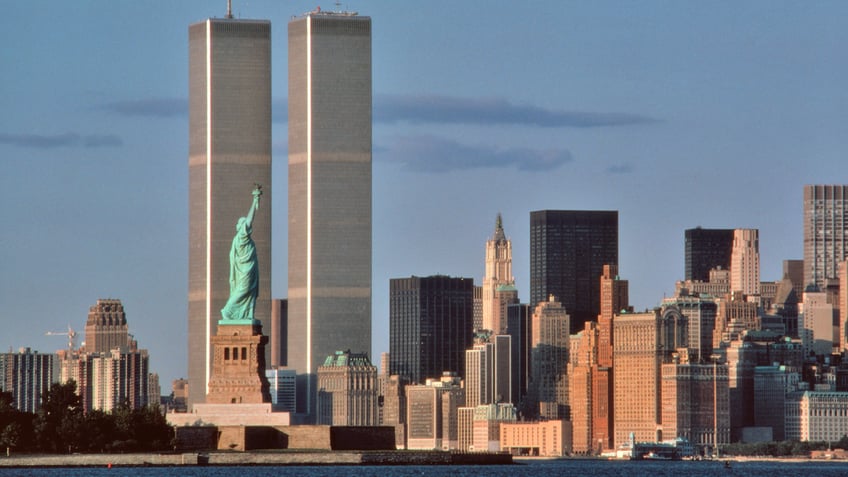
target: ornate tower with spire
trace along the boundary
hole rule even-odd
[[[507,316],[505,307],[509,304],[518,302],[517,290],[514,285],[514,278],[512,274],[512,242],[505,235],[502,222],[502,216],[498,212],[493,236],[486,243],[485,275],[483,279],[483,328],[492,331],[494,335],[505,333]]]

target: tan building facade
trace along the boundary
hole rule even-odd
[[[496,452],[500,450],[500,426],[502,423],[515,422],[517,419],[517,414],[515,409],[510,403],[503,403],[501,404],[492,404],[477,406],[474,411],[472,424],[473,428],[472,435],[473,446],[470,450],[477,452]]]
[[[730,443],[730,423],[728,373],[727,364],[693,364],[677,358],[675,362],[663,364],[661,369],[662,377],[661,391],[662,401],[662,439],[666,441],[677,438],[685,438],[692,444],[703,448],[712,447],[716,442],[721,445]]]
[[[593,425],[594,421],[594,376],[597,369],[598,339],[598,325],[594,322],[586,322],[584,330],[571,337],[570,354],[568,369],[571,420],[573,428],[573,452],[579,454],[592,454],[596,449],[597,443],[594,439]]]
[[[465,406],[465,391],[459,378],[446,373],[440,380],[429,379],[425,385],[406,385],[406,391],[407,413],[406,417],[407,429],[407,449],[424,450],[450,450],[457,449],[460,441],[459,430],[460,408]]]
[[[528,455],[544,457],[559,457],[571,455],[571,443],[568,437],[571,435],[570,422],[562,420],[552,421],[504,423],[500,423],[500,450],[516,455]]]
[[[836,442],[848,433],[848,392],[836,392],[806,391],[802,392],[789,393],[786,398],[785,409],[786,421],[785,428],[787,440],[796,440],[804,442]]]
[[[562,304],[551,295],[548,301],[539,303],[532,317],[531,362],[531,389],[529,392],[538,404],[539,415],[542,419],[559,420],[567,417],[569,400],[567,366],[569,357],[570,327],[569,316]]]
[[[378,426],[378,405],[377,368],[373,366],[365,353],[355,353],[338,351],[332,356],[327,357],[323,365],[317,371],[318,384],[317,424],[337,426]]]
[[[614,413],[615,429],[614,442],[616,446],[628,441],[632,432],[637,442],[653,442],[660,441],[661,403],[660,367],[662,362],[661,341],[661,329],[662,319],[659,308],[648,312],[616,315],[613,328],[615,369],[614,378]]]

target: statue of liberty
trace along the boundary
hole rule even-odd
[[[255,244],[251,236],[254,216],[259,207],[260,197],[262,193],[261,186],[257,184],[252,192],[253,200],[251,207],[247,215],[238,219],[236,226],[236,232],[230,251],[230,273],[229,277],[230,289],[230,295],[225,307],[221,310],[223,321],[236,320],[242,321],[247,320],[253,321],[256,299],[258,294],[259,278],[258,263]]]

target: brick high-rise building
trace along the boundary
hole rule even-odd
[[[815,285],[823,292],[829,280],[837,280],[839,263],[848,258],[848,185],[805,185],[803,201],[804,207],[804,286]]]
[[[226,18],[212,18],[190,25],[189,30],[189,256],[188,305],[188,352],[189,406],[205,402],[213,361],[213,351],[210,341],[216,334],[221,312],[229,297],[229,253],[237,221],[244,212],[241,198],[248,197],[257,182],[263,187],[262,205],[256,213],[251,236],[255,243],[258,260],[260,290],[255,307],[255,318],[260,321],[266,333],[271,330],[271,203],[271,25],[269,21],[233,19],[229,14]]]
[[[672,352],[687,340],[685,323],[678,322],[680,315],[663,315],[659,309],[642,313],[626,313],[615,316],[613,332],[615,373],[614,374],[614,444],[619,445],[629,440],[630,434],[634,432],[636,441],[651,442],[662,440],[661,423],[662,423],[661,366],[665,359],[669,358]]]
[[[530,303],[533,307],[546,300],[552,295],[563,305],[571,319],[571,334],[583,329],[584,322],[595,320],[600,312],[600,284],[598,279],[602,274],[604,265],[618,265],[618,211],[583,211],[544,210],[530,212]]]
[[[121,301],[112,299],[98,299],[95,305],[90,307],[85,328],[85,352],[107,353],[116,348],[126,352],[128,348],[128,328],[125,313]]]
[[[838,306],[839,317],[838,342],[840,351],[848,351],[848,258],[840,263],[839,277],[840,283]]]
[[[594,322],[587,322],[583,331],[571,336],[570,345],[570,357],[568,365],[569,395],[569,403],[573,434],[572,438],[573,452],[583,454],[595,454],[597,450],[598,440],[596,440],[594,431],[595,419],[594,404],[598,400],[595,394],[595,384],[598,380],[596,376],[598,369],[597,363],[598,355],[598,325]]]
[[[613,438],[614,434],[614,391],[613,332],[615,315],[631,308],[629,304],[629,285],[627,280],[620,279],[617,266],[608,264],[603,266],[603,272],[600,278],[601,299],[601,311],[598,317],[597,360],[592,375],[593,386],[592,423],[592,443],[598,442],[604,448],[614,448]]]
[[[349,349],[356,353],[371,351],[372,242],[372,106],[371,67],[371,18],[348,12],[326,12],[319,9],[292,20],[288,26],[288,261],[288,323],[287,366],[298,371],[298,388],[306,391],[302,401],[298,398],[299,412],[314,413],[315,374],[325,357],[339,350]]]
[[[606,264],[600,277],[600,313],[598,317],[598,328],[599,332],[598,345],[598,364],[607,367],[613,366],[613,342],[612,330],[614,316],[629,308],[629,284],[627,280],[622,280],[618,275],[618,266]]]
[[[73,379],[77,384],[77,392],[81,399],[83,409],[87,412],[95,409],[107,412],[127,402],[131,408],[141,408],[152,402],[159,403],[159,396],[150,396],[150,378],[149,355],[147,349],[139,349],[136,340],[131,337],[127,330],[127,321],[121,301],[112,299],[98,299],[96,304],[90,308],[85,337],[86,346],[77,350],[59,350],[60,382],[66,382]]]

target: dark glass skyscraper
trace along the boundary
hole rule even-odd
[[[730,269],[734,236],[734,229],[705,229],[699,227],[685,230],[685,280],[709,281],[709,270],[720,266],[725,271]]]
[[[464,377],[466,349],[473,345],[473,279],[442,276],[418,277],[390,279],[390,347],[389,362],[390,374],[395,374],[408,378],[413,383],[424,383],[427,378],[439,378],[444,371],[453,371]]]
[[[578,211],[544,210],[530,212],[530,306],[534,307],[552,295],[563,305],[570,318],[570,330],[572,334],[583,329],[586,321],[595,320],[600,312],[600,279],[605,264],[618,266],[618,211]]]
[[[512,355],[512,388],[515,395],[513,403],[517,406],[521,404],[527,393],[527,385],[530,378],[530,357],[532,333],[532,311],[531,306],[523,304],[507,304],[507,325],[506,334],[511,335]],[[522,412],[526,409],[520,408]]]

